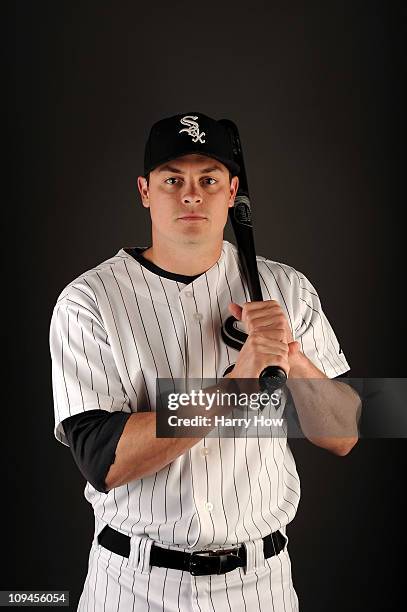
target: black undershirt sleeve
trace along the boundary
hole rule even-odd
[[[114,463],[116,448],[126,423],[131,414],[119,411],[111,413],[100,409],[95,409],[74,415],[62,421],[63,428],[73,456],[78,467],[85,479],[97,490],[107,494],[105,479],[110,467]]]

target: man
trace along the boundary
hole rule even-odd
[[[247,286],[238,264],[236,248],[223,239],[223,231],[238,188],[238,171],[226,130],[220,123],[198,112],[166,117],[152,126],[145,151],[144,175],[137,178],[143,206],[150,211],[153,237],[149,248],[128,248],[72,281],[60,294],[53,313],[50,332],[55,412],[55,436],[69,446],[87,482],[84,495],[94,508],[95,528],[88,570],[78,610],[245,610],[249,608],[279,612],[299,609],[292,580],[285,528],[295,515],[301,491],[294,461],[285,437],[234,438],[156,437],[156,379],[256,379],[267,364],[283,367],[290,379],[308,379],[309,385],[305,391],[293,390],[294,399],[304,400],[303,417],[325,422],[327,415],[353,429],[356,410],[354,393],[331,381],[329,401],[312,390],[312,380],[338,377],[350,369],[321,307],[316,291],[305,277],[290,267],[259,257],[258,264],[265,302],[247,303]],[[224,343],[220,333],[223,322],[232,313],[249,335],[240,352]],[[310,440],[342,456],[356,443],[357,436],[311,435]]]

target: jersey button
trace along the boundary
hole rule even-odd
[[[213,504],[210,502],[206,502],[205,505],[205,507],[208,512],[212,512],[213,508]]]
[[[198,312],[195,312],[193,316],[196,321],[198,322],[202,320],[203,318],[203,314]]]
[[[185,296],[191,298],[189,297],[193,297],[193,292],[189,291],[186,291],[185,294]]]
[[[201,450],[202,457],[203,456],[204,456],[208,455],[210,451],[209,450],[207,447],[203,447]]]

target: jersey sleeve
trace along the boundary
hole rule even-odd
[[[76,464],[84,477],[97,491],[107,493],[105,480],[111,465],[115,462],[116,448],[130,414],[120,411],[112,413],[97,409],[85,411],[62,420],[63,429]]]
[[[300,273],[296,272],[296,280],[298,295],[296,302],[294,339],[300,343],[301,351],[309,358],[312,363],[330,378],[335,378],[347,372],[350,368],[330,323],[322,309],[320,299],[315,288],[307,278]]]
[[[112,413],[117,411],[130,412],[129,401],[122,384],[115,362],[107,334],[104,328],[97,306],[90,296],[78,291],[73,290],[57,301],[51,318],[49,339],[52,364],[52,381],[55,422],[54,435],[62,443],[69,446],[62,424],[63,420],[74,415],[97,409]]]

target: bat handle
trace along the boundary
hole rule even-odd
[[[287,378],[286,372],[281,368],[277,366],[268,366],[261,371],[259,378],[259,384],[262,391],[265,391],[271,394],[278,389],[285,385]]]
[[[259,376],[259,384],[261,391],[271,394],[278,389],[284,386],[287,380],[287,375],[284,369],[278,366],[273,366],[269,365],[263,369]],[[255,276],[257,283],[255,286],[250,288],[251,301],[262,301],[262,293],[260,287],[260,280]],[[253,278],[253,275],[248,274],[249,279]]]
[[[272,393],[286,384],[287,377],[286,372],[278,366],[272,366],[270,365],[263,369],[259,377],[259,384],[261,391]],[[225,343],[240,351],[248,336],[245,332],[238,330],[234,325],[237,321],[236,317],[230,316],[224,323],[221,331],[222,337]],[[232,367],[229,371],[233,370],[233,365]]]

